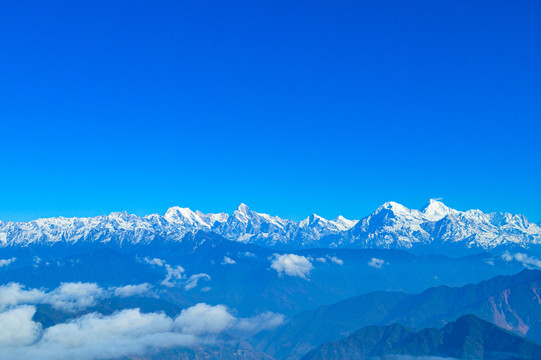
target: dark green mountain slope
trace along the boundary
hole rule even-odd
[[[473,315],[464,315],[454,322],[448,324],[440,330],[432,328],[422,330],[416,333],[399,324],[395,324],[382,327],[378,326],[371,326],[363,328],[343,340],[325,344],[313,350],[306,355],[302,360],[345,360],[379,358],[396,358],[401,356],[422,357],[433,356],[460,359],[497,359],[532,360],[541,358],[541,347],[533,342],[500,328]]]

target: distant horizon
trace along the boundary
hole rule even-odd
[[[111,211],[88,215],[58,215],[44,216],[22,220],[14,219],[12,220],[0,219],[0,221],[7,222],[28,222],[40,219],[55,218],[88,218],[126,212],[131,215],[142,217],[149,215],[165,215],[168,210],[176,207],[189,209],[194,212],[199,211],[204,214],[215,213],[225,213],[230,215],[235,211],[243,204],[253,211],[259,213],[299,222],[315,214],[327,220],[333,220],[341,216],[349,220],[360,220],[374,212],[378,208],[386,203],[393,202],[397,203],[411,210],[422,210],[423,207],[428,204],[430,200],[435,200],[442,203],[448,207],[458,211],[479,210],[485,213],[509,213],[515,215],[524,215],[532,223],[540,224],[541,222],[530,218],[525,214],[518,212],[513,212],[498,210],[488,211],[475,207],[465,209],[447,205],[441,198],[430,198],[421,206],[415,207],[411,207],[399,202],[391,200],[385,201],[380,204],[364,215],[357,217],[353,217],[347,216],[341,213],[331,217],[322,215],[322,213],[316,211],[312,212],[305,216],[297,217],[289,217],[278,214],[272,213],[263,209],[254,208],[249,204],[241,201],[237,206],[228,211],[227,210],[205,211],[195,207],[179,205],[172,205],[161,211],[141,212],[135,212],[127,210]]]

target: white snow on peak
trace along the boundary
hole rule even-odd
[[[308,229],[317,226],[322,230],[330,233],[334,233],[347,230],[354,226],[359,220],[349,220],[342,216],[341,215],[336,218],[332,220],[328,220],[316,214],[312,214],[306,218],[299,223],[300,228],[304,229]]]
[[[200,215],[192,211],[191,209],[176,206],[167,210],[164,216],[165,220],[171,223],[187,226],[201,228],[210,228],[211,224],[207,223]]]
[[[245,214],[249,212],[250,210],[250,209],[246,204],[242,203],[238,206],[237,211],[238,211]]]
[[[535,244],[541,244],[541,228],[537,225],[528,221],[523,215],[516,215],[505,213],[484,213],[479,210],[458,211],[448,207],[438,200],[432,199],[420,210],[411,209],[394,202],[386,202],[370,215],[360,220],[358,224],[348,231],[341,237],[329,245],[333,247],[347,246],[352,247],[397,248],[411,248],[415,246],[425,245],[447,247],[479,248],[488,249],[503,245],[515,244],[525,247]]]
[[[204,221],[211,226],[211,227],[215,225],[215,223],[221,223],[225,222],[229,218],[228,214],[224,212],[218,213],[210,213],[206,214],[201,212],[198,209],[195,213]]]
[[[337,226],[340,230],[340,231],[344,231],[348,230],[357,224],[359,220],[350,220],[340,215],[336,218],[332,220]]]
[[[298,222],[251,210],[247,205],[241,204],[230,216],[226,213],[204,213],[177,206],[169,208],[164,215],[153,214],[142,217],[124,212],[114,212],[108,215],[84,218],[68,218],[64,217],[40,219],[28,222],[0,222],[0,246],[17,245],[25,246],[33,243],[52,244],[59,242],[75,243],[81,241],[87,242],[148,243],[159,237],[178,242],[188,233],[203,231],[214,232],[230,240],[285,249],[328,246],[339,247],[409,248],[420,245],[429,245],[433,247],[448,245],[487,249],[510,244],[526,247],[541,243],[541,225],[530,222],[525,216],[506,213],[484,213],[479,210],[460,211],[449,208],[440,201],[432,199],[420,210],[410,209],[395,202],[386,202],[372,213],[359,221],[346,219],[342,216],[329,220],[314,214]]]
[[[393,213],[398,214],[406,214],[411,213],[412,210],[400,204],[393,201],[388,201],[390,202],[386,202],[376,211],[380,211],[384,209],[391,210]]]
[[[430,199],[428,203],[425,205],[421,211],[428,220],[433,221],[437,221],[450,214],[458,213],[457,211],[448,207],[440,201],[434,199]]]
[[[305,228],[310,226],[319,221],[323,221],[327,222],[329,221],[321,217],[316,214],[311,214],[311,215],[301,221],[300,221],[299,225],[301,228]]]

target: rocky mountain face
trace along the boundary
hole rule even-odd
[[[538,359],[541,353],[541,347],[535,343],[511,333],[473,315],[465,315],[448,324],[441,329],[429,328],[415,332],[399,324],[394,324],[382,327],[378,326],[370,326],[360,329],[350,336],[340,341],[325,344],[313,350],[303,357],[303,360],[342,360],[408,357],[441,357],[457,359]]]
[[[541,244],[541,226],[528,221],[524,216],[505,213],[484,213],[478,210],[457,211],[436,200],[431,200],[422,210],[411,209],[394,202],[385,203],[369,215],[359,221],[346,219],[340,216],[333,220],[328,220],[314,214],[299,222],[256,212],[242,204],[231,215],[224,213],[206,214],[186,208],[172,207],[163,215],[154,214],[141,217],[124,212],[88,218],[56,218],[40,219],[28,222],[0,222],[0,246],[19,245],[88,242],[146,244],[158,238],[179,242],[186,234],[199,231],[214,232],[230,240],[278,249],[295,249],[320,247],[341,248],[369,248],[414,249],[422,247],[434,249],[492,249],[512,246],[526,248]]]

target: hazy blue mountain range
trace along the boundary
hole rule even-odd
[[[0,337],[4,358],[21,360],[37,358],[48,359],[95,359],[100,354],[111,354],[110,359],[271,359],[298,358],[323,343],[342,339],[365,325],[385,325],[396,322],[415,330],[433,326],[440,327],[466,313],[471,313],[534,339],[539,330],[539,305],[536,299],[539,272],[533,270],[510,276],[538,263],[534,257],[518,253],[491,254],[487,252],[459,257],[430,254],[421,255],[394,249],[317,248],[285,251],[230,240],[210,231],[186,232],[177,242],[159,236],[148,242],[87,241],[40,243],[24,246],[5,246],[0,248],[0,322],[10,337]],[[13,346],[2,347],[7,340]],[[476,285],[465,285],[489,279]]]
[[[43,219],[25,223],[0,223],[0,324],[5,330],[0,336],[0,347],[4,358],[22,360],[40,358],[47,360],[93,359],[298,359],[318,346],[343,339],[362,327],[371,325],[384,326],[395,323],[416,331],[432,327],[439,328],[465,314],[473,314],[515,333],[536,340],[541,339],[539,272],[521,270],[541,268],[536,252],[538,226],[519,216],[504,214],[484,214],[478,211],[459,212],[432,200],[421,210],[407,209],[395,203],[386,203],[364,219],[352,221],[340,217],[331,221],[313,215],[299,223],[257,213],[242,205],[232,214],[204,214],[186,209],[172,208],[164,215],[137,216],[121,213],[92,218],[63,218]]]
[[[112,243],[123,246],[127,244],[147,244],[157,240],[180,241],[186,234],[200,231],[213,232],[233,241],[284,250],[321,247],[332,248],[390,248],[451,253],[472,249],[477,250],[519,248],[536,248],[541,242],[541,227],[522,216],[505,213],[484,213],[478,210],[460,211],[454,210],[435,200],[430,200],[422,210],[413,210],[393,202],[385,203],[372,213],[359,221],[346,219],[340,216],[332,220],[327,220],[314,214],[299,222],[252,211],[242,203],[233,214],[206,214],[186,208],[172,207],[163,215],[154,214],[141,217],[125,213],[119,213],[89,218],[57,218],[41,219],[28,222],[0,222],[0,246],[26,246],[40,244],[95,242]]]
[[[0,247],[0,258],[10,262],[0,268],[0,283],[16,282],[31,287],[55,288],[64,282],[90,282],[105,286],[148,283],[159,289],[161,299],[174,299],[174,303],[184,306],[203,301],[227,305],[246,315],[259,311],[275,311],[285,314],[293,314],[371,291],[396,291],[419,292],[430,286],[445,285],[458,286],[483,280],[501,274],[513,274],[523,269],[523,263],[493,256],[486,253],[456,258],[439,255],[416,255],[400,250],[374,249],[309,249],[292,252],[277,251],[255,245],[233,242],[213,233],[200,232],[186,234],[180,242],[156,240],[148,244],[127,244],[122,247],[99,243],[68,245],[64,243],[26,247]],[[179,265],[183,270],[176,279],[165,280]],[[186,290],[190,277],[196,285]]]
[[[474,315],[465,315],[446,325],[441,329],[429,328],[414,332],[399,324],[395,324],[382,327],[378,326],[371,326],[360,329],[345,339],[336,342],[324,344],[308,353],[302,360],[357,360],[379,358],[390,359],[398,356],[407,357],[441,357],[457,359],[488,359],[538,360],[541,353],[541,347],[533,342],[511,333],[479,318]]]
[[[498,276],[474,285],[459,287],[439,286],[430,288],[418,294],[411,294],[400,292],[377,292],[365,294],[296,315],[283,325],[271,331],[265,331],[254,337],[253,344],[276,359],[299,359],[311,349],[327,342],[337,341],[362,327],[370,325],[385,325],[398,323],[414,330],[420,330],[427,327],[440,327],[462,315],[472,314],[521,336],[526,336],[541,343],[541,270],[525,270],[513,276]]]

